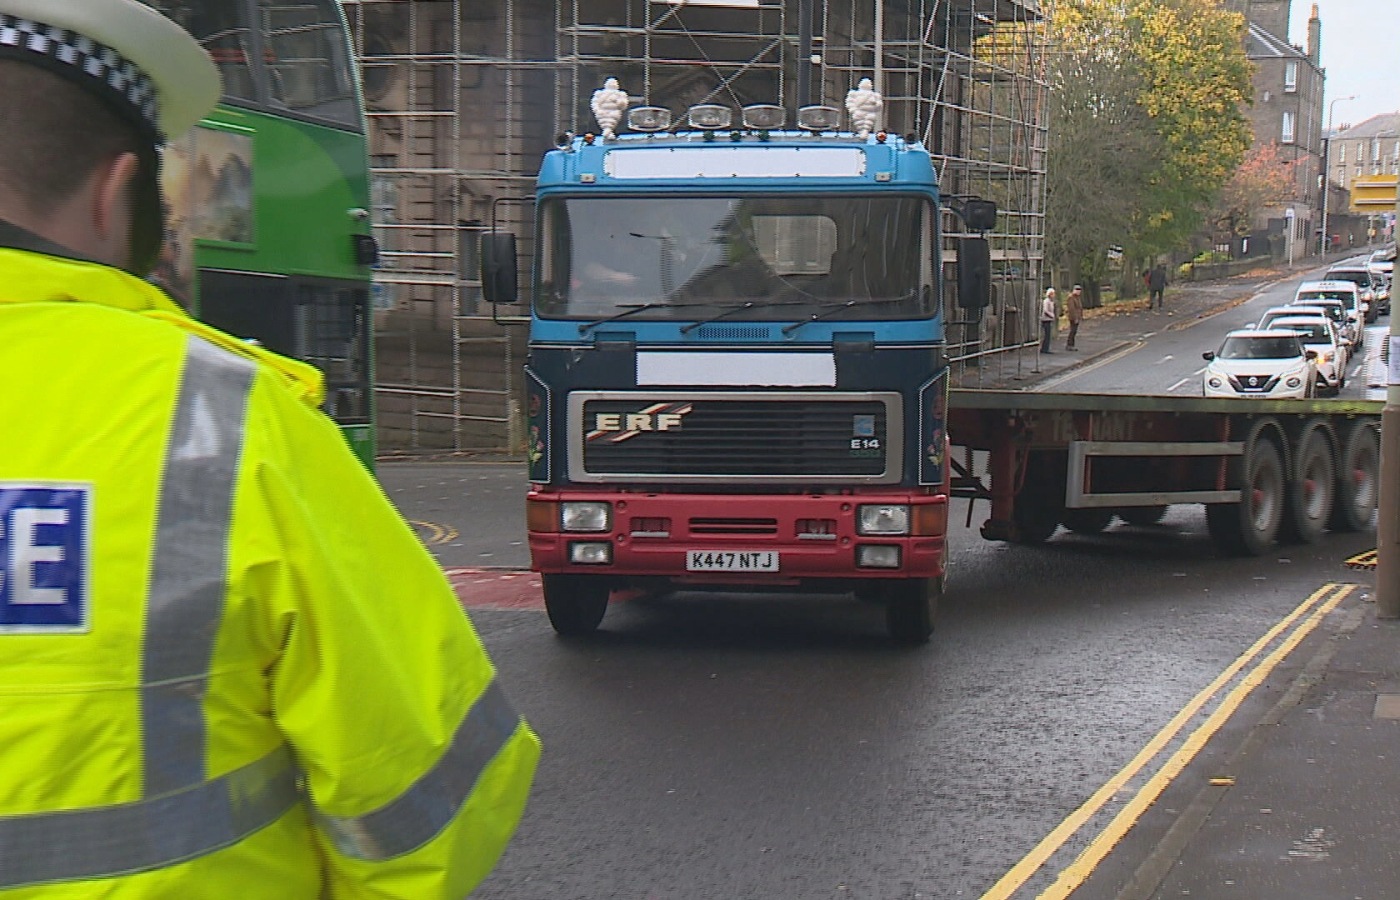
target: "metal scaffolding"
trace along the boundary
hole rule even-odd
[[[966,322],[949,295],[950,355],[959,381],[973,385],[984,366],[1034,366],[1035,313],[1042,279],[1047,122],[1044,19],[1053,0],[563,0],[344,0],[363,68],[377,186],[375,220],[384,254],[377,288],[381,446],[414,450],[515,449],[523,437],[518,426],[523,307],[496,312],[511,323],[501,327],[481,304],[474,245],[479,232],[494,224],[520,235],[522,259],[531,251],[532,209],[528,199],[541,156],[560,132],[592,129],[588,100],[607,77],[616,77],[636,101],[681,110],[695,103],[837,104],[865,76],[885,95],[883,128],[920,137],[934,155],[945,195],[994,198],[1003,212],[991,242],[997,272],[992,309]],[[944,221],[950,267],[961,225],[951,213]]]
[[[479,3],[468,0],[343,0],[361,69],[370,141],[375,231],[381,250],[375,281],[376,391],[380,446],[390,451],[510,451],[521,447],[519,402],[523,337],[521,309],[483,309],[476,261],[478,236],[505,210],[502,226],[520,230],[523,209],[501,201],[529,196],[539,157],[537,136],[525,119],[540,116],[538,103],[521,102],[531,89],[553,95],[552,74],[524,61],[524,54],[538,49],[522,36],[532,24],[516,14],[530,3]],[[547,123],[553,102],[543,108]]]

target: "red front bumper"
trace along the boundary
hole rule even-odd
[[[526,502],[532,505],[529,538],[533,569],[540,572],[609,575],[619,578],[664,578],[690,584],[796,585],[808,580],[939,577],[944,569],[948,497],[902,490],[834,495],[634,493],[599,490],[531,491]],[[776,551],[777,571],[692,571],[687,569],[688,551]],[[857,506],[866,504],[909,504],[911,509],[912,536],[857,535]],[[566,534],[558,532],[557,505],[568,500],[611,503],[611,528],[604,533]],[[864,545],[898,548],[898,567],[868,567],[858,564],[858,548]],[[580,542],[610,544],[611,562],[604,564],[571,562],[571,545]]]

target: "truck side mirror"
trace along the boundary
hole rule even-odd
[[[958,292],[958,306],[967,309],[983,309],[989,305],[990,295],[991,265],[989,243],[985,238],[960,238],[958,244],[957,274]]]
[[[518,297],[516,239],[514,234],[502,232],[488,232],[481,235],[480,244],[481,281],[484,297],[490,304],[514,303]]]
[[[969,199],[964,202],[962,217],[969,230],[980,232],[992,231],[995,227],[998,211],[995,201],[979,199]]]

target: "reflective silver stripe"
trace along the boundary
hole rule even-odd
[[[317,819],[342,854],[357,859],[382,860],[408,853],[427,843],[454,819],[472,792],[483,771],[509,741],[521,720],[497,683],[493,680],[461,722],[448,749],[435,765],[397,798],[379,809],[359,817],[335,817],[318,814]]]
[[[148,593],[142,667],[142,715],[145,797],[155,797],[205,780],[206,731],[203,704],[216,636],[225,604],[231,509],[241,453],[247,404],[256,365],[191,335],[167,447]]]
[[[172,865],[232,845],[283,817],[300,799],[291,752],[285,747],[225,776],[177,792],[128,804],[0,818],[0,890],[42,883],[128,874]]]

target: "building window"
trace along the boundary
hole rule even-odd
[[[1284,78],[1284,91],[1289,93],[1297,91],[1298,67],[1297,61],[1289,61],[1285,63]]]
[[[1379,138],[1372,138],[1372,163],[1378,163],[1380,159],[1380,142]]]
[[[1344,166],[1346,162],[1346,144],[1343,142],[1338,142],[1338,162]]]
[[[1287,144],[1293,143],[1295,139],[1295,121],[1296,117],[1293,112],[1283,112],[1282,118],[1281,142]]]

